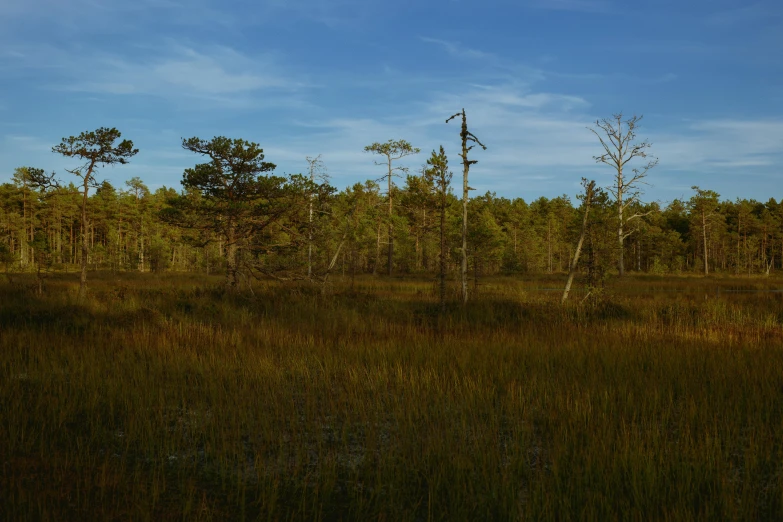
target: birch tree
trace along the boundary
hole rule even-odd
[[[313,157],[307,156],[306,159],[308,166],[309,178],[312,185],[315,186],[316,178],[323,183],[328,182],[325,166],[320,155]],[[313,226],[314,206],[313,201],[315,194],[311,193],[309,197],[308,222],[308,279],[312,279],[312,264],[313,242]]]
[[[461,153],[458,155],[462,158],[463,168],[463,193],[462,204],[463,208],[462,227],[461,276],[462,296],[463,304],[467,303],[468,295],[467,268],[468,270],[467,251],[468,201],[470,188],[468,184],[468,178],[470,166],[477,163],[477,160],[468,160],[469,151],[478,145],[486,151],[486,146],[472,133],[468,129],[466,115],[464,107],[461,112],[456,113],[447,119],[446,123],[457,117],[461,116],[462,122],[460,135],[461,139]]]
[[[634,116],[626,120],[621,112],[608,119],[603,119],[595,122],[595,128],[589,128],[598,138],[604,150],[603,154],[594,157],[597,163],[603,163],[610,166],[614,171],[614,179],[608,190],[614,198],[618,222],[617,239],[619,250],[618,268],[620,277],[624,275],[624,241],[634,232],[625,230],[628,223],[650,213],[637,213],[627,216],[624,212],[630,205],[639,200],[648,172],[657,165],[658,160],[647,152],[652,145],[647,141],[637,141],[636,131],[643,116]],[[639,167],[632,167],[627,164],[638,159]]]
[[[583,178],[582,183],[585,190],[583,201],[584,210],[581,233],[575,250],[574,255],[569,267],[569,273],[568,277],[561,300],[561,304],[565,303],[568,297],[570,290],[577,268],[579,259],[588,229],[588,219],[593,197],[595,190],[595,181],[589,181]]]

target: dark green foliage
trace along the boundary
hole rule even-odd
[[[132,141],[126,139],[115,145],[115,141],[121,137],[121,133],[115,128],[106,128],[102,127],[94,131],[86,131],[75,137],[63,138],[60,144],[54,147],[52,151],[67,157],[75,158],[87,162],[85,171],[79,171],[89,177],[92,173],[92,167],[103,165],[126,164],[129,158],[140,152],[134,146]]]
[[[231,213],[252,238],[243,243],[240,261],[272,273],[305,274],[307,269],[308,206],[314,202],[313,245],[314,275],[323,274],[332,259],[349,222],[349,245],[339,253],[336,269],[358,273],[381,273],[387,264],[377,249],[386,250],[388,205],[377,183],[360,184],[337,193],[327,184],[315,185],[299,176],[275,176],[264,172],[254,189],[256,195],[233,205],[215,198],[207,199],[193,187],[180,194],[166,186],[150,193],[139,179],[120,190],[102,183],[87,197],[89,269],[126,270],[197,270],[209,273],[226,272],[225,221],[219,216]],[[567,197],[510,200],[491,193],[472,198],[469,208],[488,212],[473,217],[473,226],[484,228],[495,241],[488,258],[479,243],[468,245],[469,252],[477,252],[481,273],[565,273],[579,234],[581,214]],[[8,251],[9,271],[35,271],[35,264],[29,244],[37,230],[45,230],[53,252],[55,265],[70,271],[79,261],[82,195],[76,186],[49,187],[43,192],[30,188],[21,178],[14,184],[0,185],[0,242]],[[775,202],[763,204],[753,200],[719,201],[707,218],[707,249],[710,254],[710,272],[751,275],[781,270],[783,231],[783,208]],[[637,231],[625,241],[627,271],[666,274],[703,271],[704,236],[697,200],[684,203],[676,200],[664,207],[653,204],[628,207],[635,213],[655,212],[631,222]],[[400,206],[394,217],[398,248],[393,261],[401,273],[435,273],[439,271],[438,217],[441,205],[436,185],[421,176],[410,176],[403,187],[393,189]],[[611,200],[599,198],[593,223],[593,248],[607,275],[615,274],[616,236],[612,238]],[[450,192],[446,197],[446,272],[453,278],[459,260],[460,204]],[[578,270],[587,273],[586,256]],[[469,272],[474,272],[474,257],[470,256]]]
[[[446,297],[447,245],[446,241],[447,233],[446,229],[447,215],[449,205],[450,183],[453,175],[448,169],[448,160],[442,145],[437,153],[433,150],[431,156],[427,161],[427,167],[422,174],[427,186],[435,188],[428,199],[432,201],[432,205],[439,215],[438,231],[439,239],[439,293],[441,312],[445,311]]]
[[[106,128],[102,127],[94,131],[86,131],[75,137],[63,138],[60,144],[52,148],[52,152],[82,161],[82,165],[68,171],[82,179],[81,196],[81,246],[80,259],[81,271],[79,295],[82,300],[86,294],[87,268],[89,259],[90,243],[88,236],[88,214],[87,210],[88,198],[90,188],[98,188],[102,185],[95,179],[96,169],[107,165],[126,164],[130,158],[136,155],[140,151],[134,148],[133,142],[126,139],[118,144],[114,142],[121,137],[121,133],[115,128]],[[60,183],[52,179],[40,181],[44,186],[59,187]],[[37,173],[39,178],[43,173]]]
[[[387,255],[387,267],[388,275],[391,276],[393,271],[394,261],[395,221],[393,204],[396,187],[394,183],[394,177],[399,177],[398,172],[407,172],[407,167],[401,166],[394,167],[392,163],[405,157],[419,153],[421,149],[413,147],[410,143],[405,140],[390,140],[384,143],[376,142],[370,145],[365,146],[364,152],[369,152],[386,158],[380,162],[376,162],[376,165],[385,165],[387,168],[387,173],[379,179],[386,179],[387,185],[387,202],[388,206],[387,223],[388,230],[386,241],[388,246]]]
[[[264,161],[263,151],[258,144],[239,139],[216,137],[209,141],[193,137],[182,141],[183,148],[207,157],[209,161],[186,170],[182,180],[185,193],[172,199],[160,215],[165,221],[201,233],[191,239],[200,241],[202,245],[218,240],[226,263],[226,284],[229,289],[237,290],[241,276],[249,277],[253,271],[265,271],[263,264],[258,262],[258,254],[269,254],[278,249],[292,246],[302,239],[302,216],[308,195],[314,193],[329,193],[328,186],[319,186],[300,175],[285,177],[271,175],[276,165]]]
[[[434,153],[419,175],[406,175],[404,187],[390,181],[406,168],[391,162],[418,150],[403,140],[372,144],[365,149],[384,156],[386,195],[376,181],[357,185],[338,192],[326,182],[317,183],[300,175],[277,176],[258,145],[241,139],[183,140],[183,146],[208,159],[183,173],[183,192],[164,187],[151,193],[139,177],[128,181],[121,190],[95,178],[99,165],[126,162],[138,151],[114,129],[101,129],[65,139],[54,151],[86,160],[73,174],[83,177],[81,187],[60,184],[54,176],[32,167],[16,168],[12,183],[0,185],[0,239],[6,272],[38,271],[30,242],[43,230],[52,251],[52,270],[71,270],[81,261],[85,281],[87,270],[225,272],[228,288],[237,289],[253,276],[323,279],[327,273],[376,274],[395,266],[399,275],[445,273],[447,281],[457,276],[462,253],[460,203],[449,190],[444,193],[440,154]],[[773,198],[765,204],[754,200],[719,201],[718,195],[700,189],[693,198],[664,205],[626,200],[626,216],[640,216],[625,222],[624,267],[631,272],[661,275],[705,271],[748,276],[773,274],[783,266],[783,207]],[[467,200],[469,213],[465,253],[467,275],[566,273],[580,233],[580,213],[567,196],[526,201],[489,193]],[[617,272],[614,260],[619,259],[614,201],[605,196],[597,199],[584,256],[576,268],[589,288],[599,288]],[[704,196],[711,208],[702,212]]]

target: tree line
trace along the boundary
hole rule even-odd
[[[644,183],[658,160],[650,155],[650,143],[636,139],[640,117],[624,118],[620,113],[589,128],[597,135],[600,154],[593,159],[613,169],[613,184],[602,188],[584,179],[585,193],[574,202],[566,195],[529,201],[502,197],[493,192],[469,196],[468,170],[477,160],[467,157],[474,145],[487,149],[469,129],[464,110],[448,119],[461,118],[462,190],[454,194],[449,161],[442,146],[417,168],[409,165],[420,150],[403,139],[370,144],[363,149],[378,159],[378,177],[338,190],[332,186],[321,157],[308,157],[306,174],[278,175],[258,143],[223,137],[182,139],[182,148],[194,153],[194,166],[184,171],[181,190],[165,187],[152,191],[136,176],[119,188],[99,179],[102,166],[128,163],[138,150],[115,129],[104,128],[63,139],[52,152],[82,161],[66,180],[33,167],[17,167],[10,182],[0,185],[0,262],[8,279],[17,271],[35,271],[41,280],[52,270],[80,270],[82,296],[89,270],[156,272],[195,271],[224,274],[227,288],[235,290],[257,277],[327,281],[331,274],[425,274],[436,277],[443,303],[449,278],[460,281],[460,295],[466,301],[469,281],[477,286],[482,276],[494,274],[559,273],[582,274],[588,286],[599,287],[609,274],[636,272],[658,274],[692,272],[742,274],[767,274],[783,267],[783,201],[723,200],[713,191],[694,186],[692,197],[663,204],[642,201]]]

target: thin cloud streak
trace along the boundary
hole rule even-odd
[[[653,141],[657,146],[661,160],[661,166],[668,169],[700,173],[721,172],[743,167],[760,167],[780,164],[783,159],[783,121],[777,120],[707,120],[686,123],[682,133],[653,135]]]
[[[69,87],[74,90],[114,94],[146,94],[167,96],[176,94],[211,96],[247,92],[265,89],[299,89],[305,87],[304,83],[293,80],[275,71],[273,61],[266,57],[252,59],[226,47],[215,47],[202,53],[192,48],[176,45],[166,51],[167,56],[150,63],[129,61],[118,57],[109,56],[97,58],[98,80],[75,83]]]
[[[544,9],[562,11],[568,11],[588,13],[605,13],[611,11],[611,3],[607,0],[533,0],[530,6],[540,9]]]
[[[474,49],[465,47],[457,43],[435,38],[421,36],[420,40],[426,43],[436,44],[445,50],[451,56],[462,59],[479,60],[498,60],[495,55]]]
[[[50,46],[29,46],[6,49],[4,55],[0,55],[0,69],[11,75],[22,75],[44,70],[48,71],[50,80],[38,88],[114,96],[151,96],[170,100],[179,103],[184,99],[193,98],[201,100],[200,108],[212,106],[237,109],[275,107],[306,107],[302,92],[312,87],[305,77],[297,77],[280,66],[281,58],[274,53],[249,56],[227,46],[211,46],[200,48],[173,41],[167,41],[156,46],[141,46],[134,48],[135,56],[131,59],[122,54],[96,51],[86,52],[82,49],[57,49]],[[261,92],[265,93],[264,98],[256,95]]]
[[[739,7],[721,10],[714,13],[706,17],[705,22],[709,25],[728,28],[743,24],[748,24],[761,21],[766,22],[774,21],[776,19],[783,18],[783,6],[761,3],[757,2]]]

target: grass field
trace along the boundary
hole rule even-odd
[[[218,290],[221,279],[192,275],[94,275],[89,300],[77,304],[75,276],[53,276],[41,298],[23,284],[0,286],[0,512],[3,520],[630,520],[781,520],[783,509],[783,294],[759,290],[783,288],[783,280],[630,277],[612,286],[602,305],[580,304],[580,292],[563,308],[558,303],[561,278],[489,278],[465,309],[455,304],[439,315],[433,280],[362,278],[353,287],[339,279],[327,287],[267,282],[254,287],[254,295],[225,296]]]

